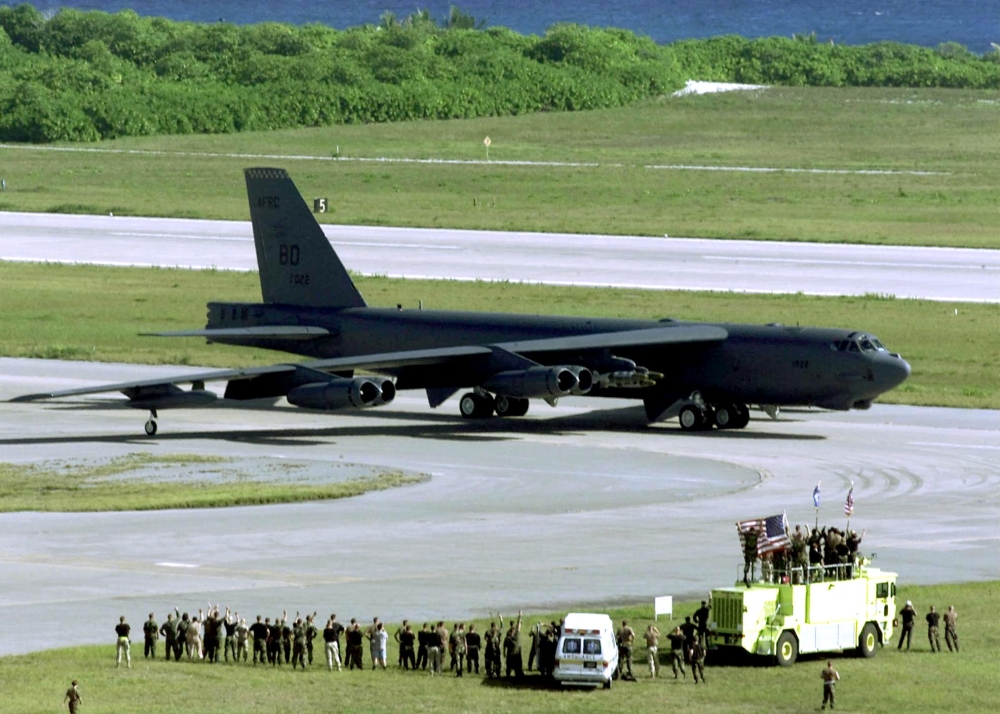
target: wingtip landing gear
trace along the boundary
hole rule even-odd
[[[145,433],[149,436],[154,436],[158,430],[158,425],[156,420],[158,416],[157,411],[154,409],[150,411],[150,416],[144,426]]]

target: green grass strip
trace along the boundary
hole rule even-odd
[[[286,482],[280,476],[264,480],[235,470],[222,480],[199,477],[206,464],[216,468],[232,460],[222,458],[187,455],[155,456],[144,454],[132,454],[94,466],[66,466],[58,468],[47,465],[0,463],[0,512],[27,511],[68,512],[123,511],[246,506],[337,499],[425,482],[429,476],[408,476],[398,472],[390,472],[329,483],[296,483],[293,477]],[[163,482],[137,472],[145,467],[164,465],[179,466],[189,470],[189,476]]]
[[[532,674],[524,685],[487,682],[484,677],[430,677],[424,672],[403,672],[392,666],[386,671],[327,672],[320,643],[317,663],[305,672],[264,666],[153,661],[143,660],[141,634],[133,638],[131,670],[115,668],[114,621],[93,623],[94,633],[108,634],[107,644],[47,651],[29,655],[0,658],[0,690],[3,694],[2,710],[29,714],[56,711],[71,679],[79,680],[87,714],[141,711],[151,714],[171,714],[196,711],[208,714],[243,714],[328,711],[452,714],[555,712],[598,714],[613,711],[642,713],[668,711],[680,714],[793,713],[818,710],[822,695],[820,672],[829,657],[803,659],[792,668],[732,666],[706,668],[707,685],[692,685],[691,676],[675,682],[666,661],[660,679],[650,680],[640,646],[635,661],[636,683],[616,682],[610,692],[547,688]],[[832,656],[842,680],[837,689],[837,710],[851,712],[906,712],[910,714],[934,714],[945,711],[992,714],[1000,697],[1000,680],[996,675],[996,652],[1000,642],[1000,629],[995,614],[1000,582],[928,586],[901,586],[896,601],[911,599],[922,615],[932,603],[941,611],[954,604],[959,615],[960,653],[931,654],[921,622],[916,628],[913,651],[899,653],[892,642],[868,661],[847,654]],[[638,634],[652,618],[652,606],[609,609],[587,605],[567,609],[610,613],[617,622],[626,616]],[[149,609],[136,602],[122,608],[136,632]],[[229,604],[252,618],[255,614],[250,591]],[[525,631],[537,620],[547,622],[564,615],[565,611],[525,616]],[[693,614],[697,601],[675,604],[675,619]],[[354,615],[365,623],[376,612],[341,613],[342,621]],[[289,603],[289,608],[312,612],[317,603]],[[661,616],[657,626],[664,635],[672,623]],[[396,663],[395,643],[389,640],[388,662]],[[482,631],[490,621],[477,618],[477,629]],[[529,640],[521,635],[526,664]],[[420,625],[418,612],[410,620]]]

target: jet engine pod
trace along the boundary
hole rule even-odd
[[[327,382],[316,382],[295,387],[287,393],[286,398],[289,403],[299,407],[323,410],[334,410],[347,407],[364,408],[378,405],[383,397],[382,388],[369,378],[356,378],[354,379],[333,379]],[[389,401],[395,396],[395,390],[392,386]]]
[[[587,391],[592,383],[592,376],[589,370],[579,367],[557,366],[549,367],[539,366],[523,370],[505,371],[494,375],[481,385],[485,390],[510,397],[566,397],[580,387],[580,379],[574,370],[581,370],[581,377],[588,380]]]

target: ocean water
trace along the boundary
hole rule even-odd
[[[544,3],[535,0],[281,0],[70,0],[62,2],[34,0],[33,4],[44,12],[53,12],[62,6],[115,12],[128,7],[143,15],[162,16],[177,20],[212,22],[221,20],[241,24],[271,21],[299,24],[317,22],[340,28],[376,22],[385,10],[402,17],[419,8],[428,8],[434,18],[443,18],[453,4],[489,26],[505,26],[522,33],[541,34],[553,23],[564,22],[629,29],[662,42],[735,33],[749,37],[816,33],[818,39],[849,45],[888,40],[933,47],[944,42],[959,42],[975,52],[990,52],[992,42],[1000,44],[1000,0],[578,0]]]

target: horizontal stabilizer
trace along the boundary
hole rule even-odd
[[[225,328],[190,330],[149,333],[141,333],[141,336],[168,337],[204,337],[210,340],[214,338],[271,338],[293,340],[310,340],[329,336],[329,331],[325,328],[310,326],[257,326],[255,327]]]

